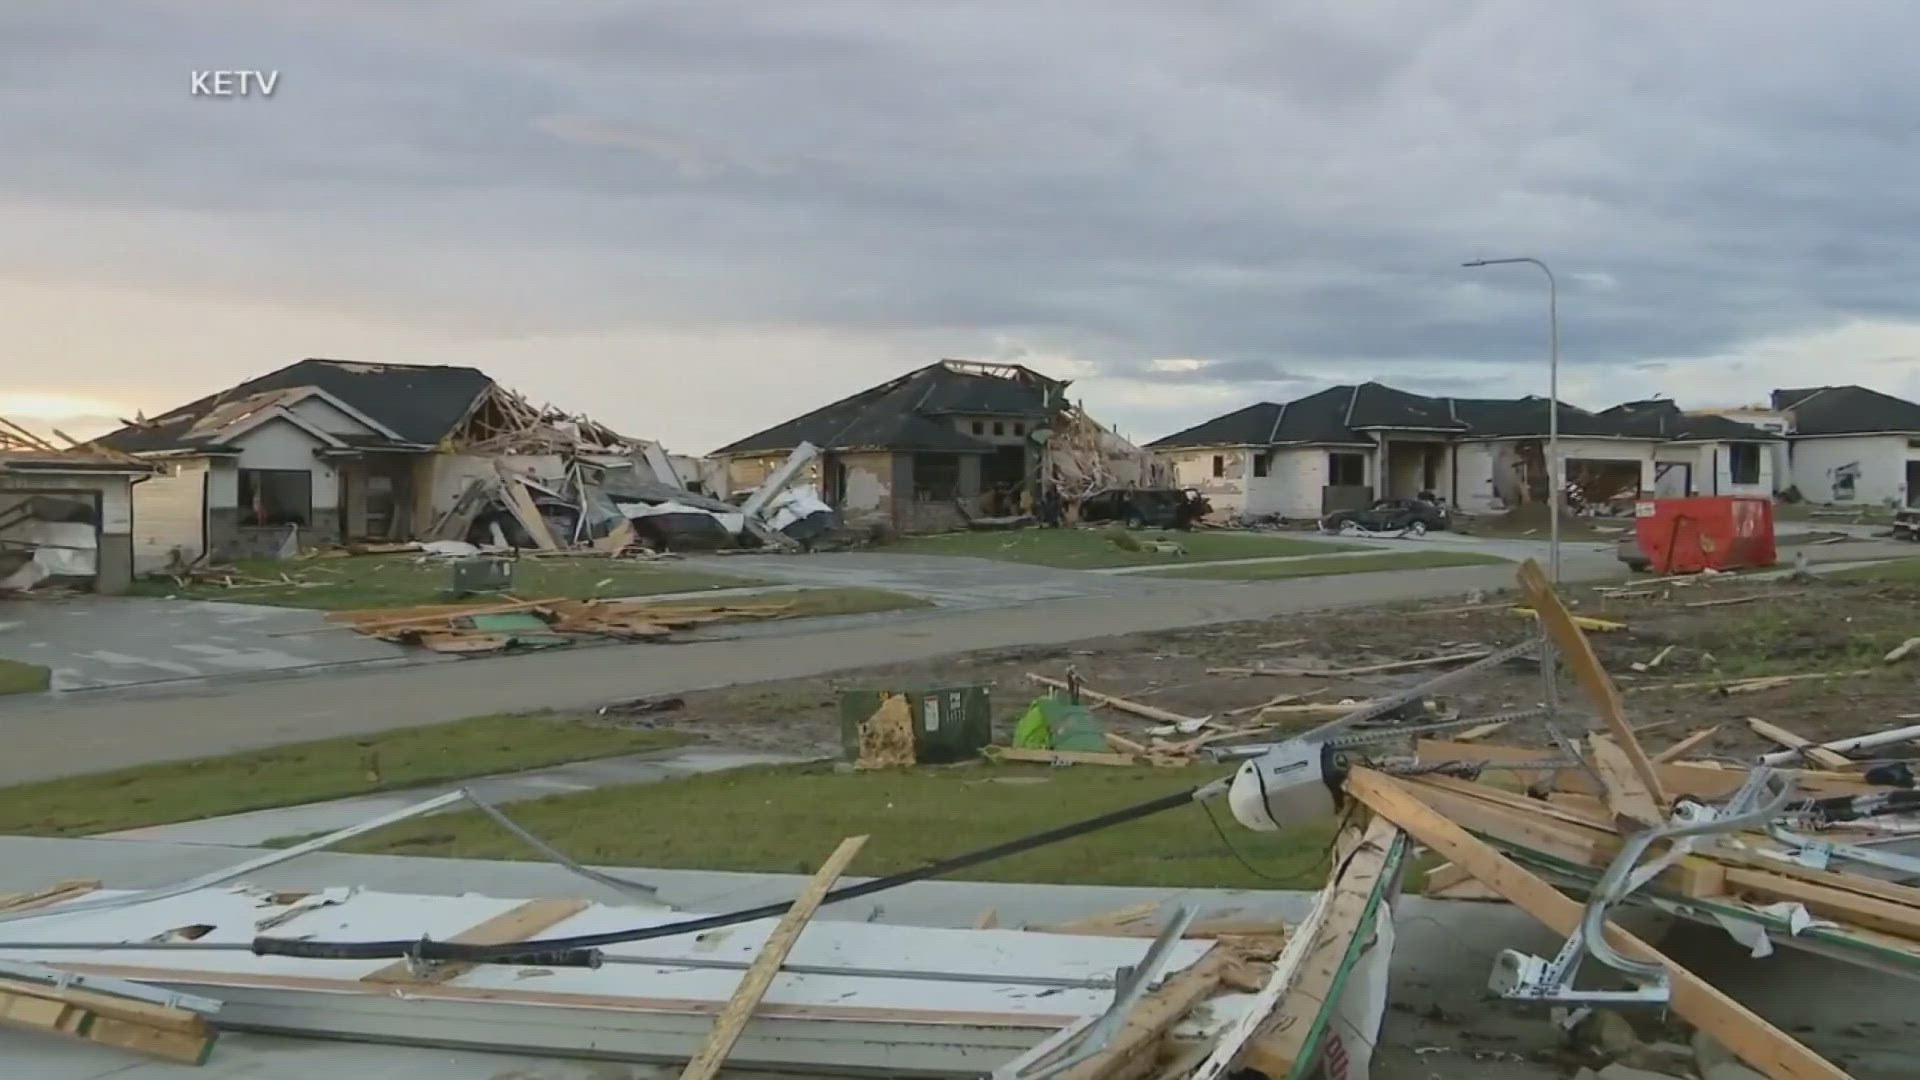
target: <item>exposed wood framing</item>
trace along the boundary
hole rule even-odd
[[[718,1017],[707,1039],[681,1074],[681,1080],[710,1080],[719,1072],[753,1012],[763,998],[798,937],[826,895],[869,838],[863,835],[845,838],[815,874],[774,929]]]
[[[1468,871],[1557,933],[1570,934],[1581,918],[1583,906],[1473,836],[1415,796],[1407,787],[1382,774],[1358,768],[1348,777],[1347,790],[1377,813],[1400,826],[1426,846]],[[1607,927],[1608,939],[1625,954],[1664,965],[1672,985],[1672,1008],[1749,1065],[1775,1080],[1847,1080],[1847,1074],[1676,962],[1611,923]]]
[[[1590,759],[1605,789],[1607,802],[1617,817],[1642,826],[1656,826],[1664,820],[1664,814],[1653,793],[1648,789],[1624,749],[1608,735],[1596,733],[1589,737]],[[1654,772],[1649,764],[1649,773]]]
[[[1061,1074],[1059,1080],[1130,1080],[1151,1075],[1158,1063],[1158,1051],[1165,1033],[1220,987],[1223,974],[1234,958],[1226,949],[1217,946],[1198,961],[1165,981],[1160,987],[1142,996],[1106,1045],[1098,1053]]]
[[[189,1011],[101,993],[22,980],[0,979],[0,1024],[104,1045],[190,1065],[204,1064],[217,1034],[203,1017]]]

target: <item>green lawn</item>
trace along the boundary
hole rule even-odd
[[[849,872],[856,875],[886,874],[1122,807],[1212,779],[1226,771],[1223,767],[1170,769],[1079,766],[985,765],[841,773],[826,765],[751,768],[647,785],[610,788],[512,804],[513,818],[577,859],[593,864],[811,874],[844,836],[871,836]],[[1178,887],[1277,888],[1317,885],[1327,870],[1319,855],[1332,837],[1332,821],[1273,833],[1253,833],[1234,823],[1223,805],[1213,807],[1234,847],[1275,882],[1250,874],[1224,847],[1198,807],[1187,806],[973,868],[958,879]],[[341,850],[415,855],[516,859],[528,857],[523,845],[477,812],[460,812],[398,824],[347,842]]]
[[[779,616],[786,619],[794,618],[858,614],[931,607],[931,602],[909,595],[880,589],[860,587],[807,589],[759,594],[748,594],[714,601],[749,604],[779,604],[792,605]],[[668,600],[661,603],[666,606],[690,602]]]
[[[416,553],[299,560],[242,560],[236,563],[236,577],[279,580],[284,573],[292,583],[222,585],[192,582],[183,587],[166,578],[135,581],[131,591],[136,595],[214,600],[330,610],[412,606],[445,601],[453,570],[445,559],[421,559]],[[511,592],[520,597],[606,598],[763,585],[765,581],[682,568],[676,564],[589,557],[548,556],[519,559]]]
[[[686,741],[676,732],[621,728],[592,717],[557,714],[501,714],[357,737],[335,738],[213,758],[162,763],[0,789],[0,833],[60,836],[89,834],[295,804],[661,748]]]
[[[4,659],[0,659],[0,696],[43,691],[49,689],[51,678],[50,669],[40,665]]]
[[[1305,558],[1287,562],[1196,566],[1167,569],[1149,576],[1234,580],[1264,580],[1297,577],[1367,573],[1383,571],[1507,563],[1506,559],[1480,553],[1432,550],[1428,551],[1384,552],[1378,555],[1343,557]]]
[[[887,545],[884,550],[907,554],[968,556],[1055,567],[1081,569],[1313,554],[1356,549],[1354,545],[1261,533],[1240,533],[1204,530],[1192,532],[1145,530],[1129,533],[1116,529],[1051,529],[1032,528],[1012,531],[959,533],[903,538]],[[1117,532],[1139,539],[1172,541],[1186,547],[1187,555],[1179,556],[1124,550],[1113,542]]]

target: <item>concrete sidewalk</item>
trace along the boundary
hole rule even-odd
[[[0,703],[0,736],[9,752],[0,758],[0,785],[329,737],[396,729],[503,711],[594,706],[618,698],[684,692],[919,660],[983,649],[1054,644],[1092,638],[1508,588],[1514,581],[1511,566],[1475,566],[1317,578],[1213,584],[1187,581],[1143,595],[1085,598],[991,610],[904,612],[871,625],[793,636],[555,651],[470,662],[342,672],[324,678],[211,686],[174,694],[110,695]],[[1619,578],[1625,571],[1612,559],[1570,557],[1565,567],[1568,580]]]

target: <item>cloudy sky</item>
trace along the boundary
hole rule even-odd
[[[487,0],[95,2],[0,9],[0,411],[91,433],[138,408],[149,414],[303,356],[476,365],[532,396],[697,453],[941,356],[1018,361],[1074,380],[1091,410],[1144,440],[1248,403],[1372,377],[1420,391],[1484,396],[1544,391],[1544,280],[1529,267],[1459,269],[1472,256],[1540,255],[1560,272],[1565,396],[1585,406],[1662,393],[1689,405],[1738,404],[1779,385],[1853,381],[1920,398],[1920,162],[1911,53],[1920,15],[1911,3],[1616,0],[1606,3],[1199,0],[700,0],[549,5]],[[214,68],[279,71],[272,97],[195,98],[189,73]]]

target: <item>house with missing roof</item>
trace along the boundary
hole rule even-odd
[[[712,452],[727,494],[756,488],[804,442],[822,451],[803,477],[850,526],[875,526],[903,533],[937,532],[963,527],[969,518],[1031,512],[1043,489],[1058,490],[1068,502],[1109,489],[1164,485],[1168,479],[1156,460],[1087,417],[1065,394],[1069,384],[1018,365],[941,360],[743,438]]]
[[[1180,484],[1201,490],[1221,515],[1310,519],[1384,498],[1402,498],[1430,492],[1469,512],[1495,512],[1548,499],[1548,402],[1545,398],[1483,399],[1427,397],[1371,382],[1335,387],[1286,403],[1256,403],[1147,444],[1174,467]],[[1687,466],[1684,483],[1697,493],[1771,491],[1770,445],[1778,435],[1721,418],[1669,417],[1652,411],[1592,413],[1560,402],[1557,409],[1564,483],[1575,485],[1589,500],[1621,503],[1656,489],[1663,462]],[[1748,465],[1758,459],[1760,473],[1749,482]]]
[[[555,411],[537,409],[475,368],[305,359],[149,419],[139,419],[97,441],[149,464],[158,471],[134,489],[130,511],[136,571],[190,564],[200,558],[277,557],[317,543],[414,538],[453,507],[476,479],[496,479],[502,467],[550,489],[562,484],[575,459],[584,455],[611,466],[645,468],[633,458],[637,444],[582,418],[555,419]],[[672,468],[663,464],[642,479]]]
[[[104,593],[125,592],[133,573],[132,504],[136,488],[153,475],[154,467],[131,457],[88,446],[59,449],[0,418],[0,590],[29,589],[47,580]]]

